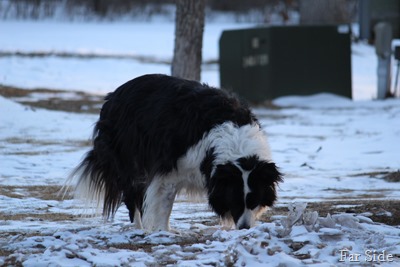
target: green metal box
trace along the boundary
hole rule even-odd
[[[281,96],[290,95],[308,95],[323,92],[329,92],[351,98],[351,47],[350,32],[348,26],[285,26],[256,28],[236,30],[228,30],[223,32],[220,39],[219,50],[220,76],[221,87],[236,92],[249,101],[258,103]]]

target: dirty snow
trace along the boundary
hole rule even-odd
[[[49,266],[229,266],[331,266],[366,265],[395,266],[400,264],[400,228],[373,222],[367,214],[334,214],[322,217],[316,212],[306,208],[308,202],[350,199],[400,199],[400,184],[383,181],[381,173],[397,171],[400,165],[400,99],[374,100],[376,61],[373,49],[365,44],[353,45],[353,93],[359,101],[352,101],[329,93],[303,97],[293,96],[284,97],[274,100],[277,109],[254,108],[268,135],[274,159],[285,175],[285,182],[280,185],[278,207],[287,207],[287,214],[271,217],[249,230],[230,230],[220,228],[217,219],[204,202],[191,202],[183,197],[178,198],[171,216],[172,232],[149,233],[133,229],[129,223],[126,209],[122,206],[112,222],[103,222],[101,218],[76,218],[83,211],[80,204],[68,199],[48,198],[32,195],[29,188],[36,186],[57,186],[62,185],[71,168],[77,164],[89,147],[89,140],[97,115],[51,111],[23,106],[0,96],[0,186],[12,192],[0,196],[0,213],[8,218],[0,222],[0,265]],[[0,23],[0,49],[4,51],[66,51],[80,53],[136,54],[168,59],[172,56],[173,24],[107,23],[6,22]],[[93,93],[104,93],[133,77],[146,73],[169,73],[168,65],[136,62],[128,59],[30,58],[12,56],[0,58],[0,83],[25,88],[43,87],[48,88],[81,90]],[[217,39],[222,29],[244,26],[229,24],[211,24],[206,27],[204,51],[205,59],[217,59]],[[202,74],[203,81],[219,86],[217,65],[207,65]],[[358,261],[350,262],[350,257],[357,257]],[[52,216],[69,218],[56,220]]]

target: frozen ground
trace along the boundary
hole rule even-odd
[[[221,229],[216,218],[203,202],[193,203],[182,197],[178,199],[173,211],[171,225],[177,232],[147,233],[130,228],[126,209],[122,206],[113,222],[104,223],[100,218],[80,218],[81,206],[69,199],[62,200],[57,192],[71,168],[77,164],[90,145],[89,138],[98,115],[88,112],[53,111],[20,104],[16,102],[46,101],[55,93],[43,91],[21,97],[5,98],[0,96],[0,265],[49,266],[176,266],[304,266],[332,266],[365,265],[400,266],[400,220],[389,225],[376,222],[381,218],[396,218],[400,197],[400,182],[387,182],[384,177],[399,170],[400,162],[400,99],[373,101],[376,63],[373,49],[363,44],[353,45],[353,86],[357,102],[327,94],[304,97],[289,96],[274,100],[274,109],[258,107],[254,109],[269,136],[274,159],[285,175],[285,181],[278,190],[280,198],[276,208],[266,214],[254,229],[240,231]],[[172,57],[173,24],[136,24],[122,23],[108,24],[1,22],[0,27],[0,51],[9,53],[66,52],[80,55],[97,54],[104,57],[87,58],[79,57],[66,58],[58,57],[6,56],[0,57],[0,84],[30,89],[38,87],[79,91],[101,95],[137,75],[156,72],[169,73],[167,62]],[[229,24],[211,24],[206,27],[204,54],[206,60],[217,59],[217,42],[221,29],[244,26]],[[202,73],[203,81],[219,86],[216,64],[208,64]],[[377,201],[391,203],[389,209],[363,210],[362,201],[366,203]],[[326,211],[314,209],[320,203],[340,203],[329,216]],[[74,92],[60,92],[57,97],[66,100],[77,98]],[[136,60],[131,56],[139,56],[156,59],[152,64]],[[105,58],[104,55],[129,55],[125,58]],[[359,260],[350,263],[350,256]]]

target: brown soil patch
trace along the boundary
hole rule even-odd
[[[56,200],[60,201],[63,200],[63,195],[60,191],[62,186],[0,186],[0,195],[15,198],[30,198],[28,197],[36,198],[44,200]],[[70,195],[66,195],[64,199],[71,199]]]
[[[25,105],[35,108],[41,108],[53,110],[82,113],[87,113],[98,114],[104,101],[104,96],[93,95],[83,92],[59,90],[40,88],[32,89],[28,90],[9,86],[0,85],[0,95]],[[65,94],[69,94],[69,98],[65,98]]]
[[[47,213],[39,214],[33,213],[29,214],[4,214],[0,213],[0,220],[3,221],[9,221],[7,220],[16,221],[22,221],[20,220],[29,221],[71,221],[76,219],[77,217],[73,215],[60,213]]]

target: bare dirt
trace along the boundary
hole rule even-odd
[[[84,92],[70,91],[58,90],[43,88],[38,88],[29,90],[8,86],[0,85],[0,95],[32,108],[42,108],[52,110],[72,112],[98,114],[104,101],[104,96],[88,94]],[[64,96],[68,93],[68,97]]]

